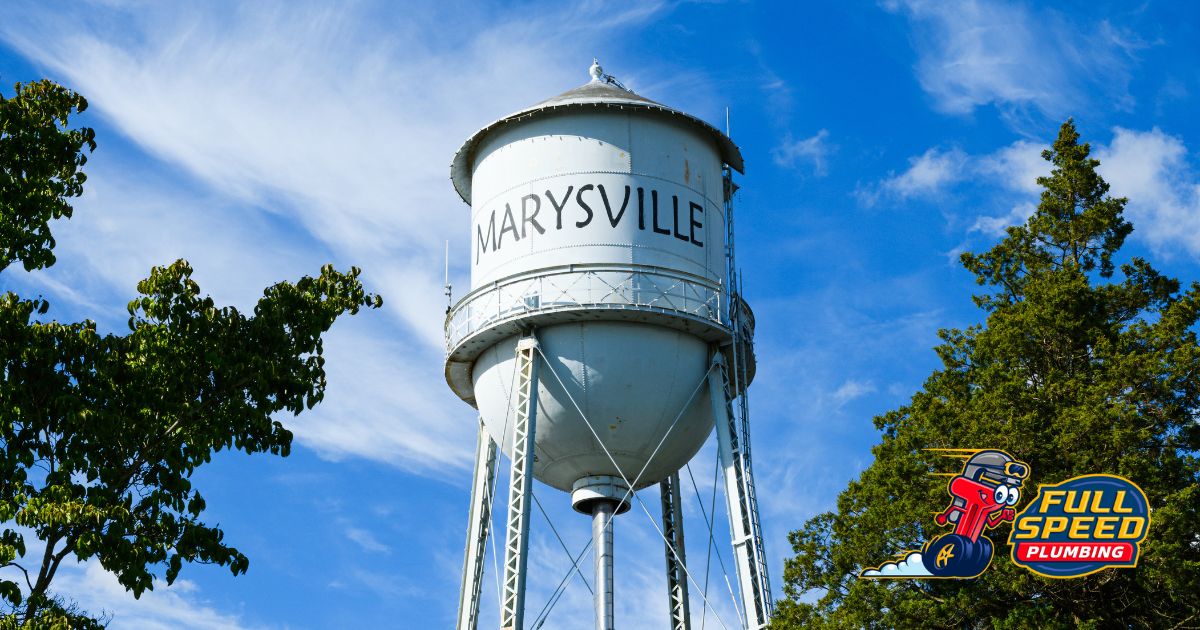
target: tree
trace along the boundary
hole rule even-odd
[[[250,314],[219,306],[201,293],[186,260],[154,269],[137,287],[139,296],[128,304],[128,334],[102,334],[93,321],[66,323],[45,319],[49,302],[5,292],[0,301],[0,519],[7,527],[0,535],[0,565],[9,570],[0,581],[0,593],[10,607],[1,626],[86,626],[99,624],[52,594],[49,586],[66,558],[97,561],[137,597],[151,588],[160,572],[170,585],[187,561],[227,566],[235,576],[247,570],[249,559],[225,540],[221,530],[201,522],[206,502],[189,478],[223,448],[288,456],[293,436],[274,416],[278,412],[300,413],[321,401],[326,385],[321,337],[339,316],[381,306],[382,299],[363,290],[356,267],[343,274],[326,265],[318,276],[269,286]],[[95,150],[93,130],[69,128],[69,117],[88,105],[81,96],[48,81],[17,85],[13,98],[0,98],[0,272],[19,260],[31,272],[54,264],[51,221],[72,215],[68,200],[82,193],[86,149]],[[45,547],[27,561],[26,535],[34,534]]]
[[[942,330],[936,351],[942,362],[907,405],[874,419],[883,439],[873,450],[875,461],[838,496],[836,511],[820,514],[789,535],[796,556],[785,561],[785,593],[772,627],[932,627],[955,628],[1102,627],[1159,628],[1200,626],[1200,464],[1200,349],[1195,332],[1200,313],[1200,284],[1181,292],[1179,281],[1162,276],[1140,257],[1121,265],[1118,281],[1114,257],[1133,228],[1122,216],[1126,198],[1113,198],[1070,119],[1043,157],[1053,165],[1051,175],[1037,179],[1043,190],[1037,210],[1025,224],[1008,228],[1006,237],[984,254],[963,254],[962,262],[989,291],[973,299],[986,314],[986,323],[963,330]],[[940,533],[931,515],[945,507],[945,479],[929,473],[958,471],[927,448],[1000,448],[1031,464],[1033,484],[1059,482],[1076,475],[1102,472],[1126,476],[1146,491],[1154,515],[1137,569],[1107,570],[1080,579],[1056,580],[1037,577],[1006,558],[1007,523],[992,533],[998,551],[990,568],[976,580],[858,580],[857,574]]]

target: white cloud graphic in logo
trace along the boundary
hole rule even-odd
[[[888,562],[876,569],[869,569],[862,572],[860,578],[892,578],[915,577],[931,577],[931,573],[923,566],[921,552],[910,552],[904,559],[898,562]]]

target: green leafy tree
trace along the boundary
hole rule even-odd
[[[0,517],[6,527],[0,534],[0,594],[10,607],[0,627],[34,626],[85,627],[101,624],[52,593],[50,586],[64,559],[95,560],[136,596],[152,588],[159,573],[171,584],[187,561],[227,566],[235,576],[248,570],[248,558],[224,540],[223,531],[202,522],[206,502],[189,478],[223,448],[287,456],[293,436],[274,416],[278,412],[299,413],[321,401],[326,385],[321,338],[339,316],[381,306],[381,298],[364,291],[355,268],[344,274],[326,265],[318,276],[269,286],[250,314],[217,305],[200,291],[186,260],[153,269],[128,306],[128,334],[102,334],[94,322],[64,323],[44,319],[50,304],[7,292],[0,298]],[[95,149],[93,130],[69,128],[69,117],[88,106],[81,96],[48,81],[17,86],[13,98],[0,97],[0,273],[19,260],[28,271],[54,264],[51,221],[72,215],[68,200],[82,193],[86,150]],[[27,559],[27,534],[35,534],[42,547]]]
[[[984,254],[964,254],[961,261],[989,291],[973,299],[986,314],[986,325],[939,331],[941,364],[907,405],[874,419],[883,439],[873,450],[875,461],[839,495],[836,511],[818,515],[789,536],[796,555],[785,563],[785,594],[772,627],[1088,628],[1111,627],[1145,628],[1200,627],[1200,465],[1200,352],[1195,331],[1200,312],[1200,284],[1182,291],[1179,282],[1161,275],[1139,257],[1117,268],[1114,257],[1133,228],[1122,216],[1126,199],[1112,197],[1070,120],[1043,156],[1053,166],[1050,176],[1037,179],[1044,189],[1036,213]],[[1079,579],[1053,580],[1036,576],[1008,560],[1008,523],[991,532],[998,551],[988,571],[974,580],[862,580],[857,574],[946,530],[934,525],[932,515],[946,506],[945,479],[931,472],[954,472],[961,463],[939,458],[930,448],[1000,448],[1031,464],[1033,484],[1059,482],[1080,474],[1104,472],[1127,476],[1147,492],[1153,520],[1137,568],[1104,571]]]

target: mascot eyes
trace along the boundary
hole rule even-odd
[[[1006,486],[998,486],[994,491],[994,499],[996,504],[1004,504],[1008,500],[1009,494],[1009,488]]]
[[[1020,492],[1019,488],[1013,487],[1009,487],[1008,492],[1007,505],[1014,506],[1019,500],[1020,496]]]

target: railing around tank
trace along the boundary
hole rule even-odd
[[[568,265],[511,277],[477,288],[462,298],[447,315],[445,326],[447,352],[452,352],[463,339],[499,323],[543,313],[572,310],[639,310],[678,315],[725,329],[729,328],[726,305],[721,287],[701,277],[659,267],[627,265]]]

